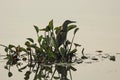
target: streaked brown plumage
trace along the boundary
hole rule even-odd
[[[63,43],[64,45],[65,40],[66,42],[67,32],[67,28],[68,24],[73,23],[75,23],[75,21],[66,20],[61,27],[61,29],[58,33],[56,38],[58,47],[60,47]]]
[[[67,30],[68,24],[73,23],[75,23],[75,21],[66,20],[61,27],[61,28],[57,34],[56,36],[57,48],[56,46],[55,51],[57,58],[57,62],[59,62],[60,61],[62,57],[59,51],[59,47],[63,44],[65,43],[67,35]]]

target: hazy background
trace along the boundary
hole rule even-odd
[[[21,44],[23,45],[27,37],[31,37],[35,39],[36,37],[35,31],[33,27],[33,25],[36,25],[42,28],[43,27],[45,27],[52,18],[54,21],[54,25],[57,26],[61,25],[64,21],[64,20],[68,19],[77,21],[77,24],[80,29],[76,36],[76,42],[80,43],[86,50],[86,52],[90,52],[90,53],[100,49],[107,53],[113,53],[120,52],[120,0],[0,0],[0,44],[3,44],[8,45],[9,43],[19,45],[17,44]],[[0,47],[0,54],[4,54],[3,48]]]
[[[78,33],[76,38],[77,42],[81,44],[85,47],[87,52],[92,52],[98,49],[100,49],[106,52],[120,52],[120,5],[120,0],[0,0],[0,43],[5,44],[10,44],[8,43],[17,44],[23,44],[23,43],[27,37],[31,37],[35,38],[36,37],[33,25],[38,25],[39,27],[43,27],[47,25],[50,20],[53,19],[54,21],[55,26],[58,26],[62,24],[64,20],[68,19],[77,21],[77,24],[80,29]]]

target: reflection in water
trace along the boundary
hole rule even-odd
[[[40,80],[44,79],[45,80],[58,80],[56,79],[61,80],[72,80],[72,71],[77,71],[77,70],[74,66],[74,65],[83,63],[90,64],[95,62],[99,62],[99,61],[108,59],[114,61],[115,61],[115,56],[111,56],[108,54],[104,54],[105,53],[101,54],[91,54],[87,55],[89,54],[86,55],[87,59],[81,59],[83,58],[78,59],[73,63],[55,63],[51,65],[49,64],[40,63],[36,64],[36,62],[31,63],[30,60],[28,64],[28,59],[25,63],[24,61],[24,65],[22,64],[19,64],[17,65],[18,69],[19,72],[23,72],[24,69],[26,69],[29,71],[26,71],[24,79],[27,80],[30,78],[31,74],[34,74],[34,80],[38,80],[36,79]],[[7,65],[6,64],[5,69],[9,70],[8,75],[10,78],[13,74],[12,73],[12,71],[10,71],[10,67],[12,67]],[[5,62],[4,58],[6,57],[3,55],[1,55],[0,58],[0,62],[4,61]],[[20,61],[18,62],[20,63]]]

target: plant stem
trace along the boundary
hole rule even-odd
[[[75,37],[75,34],[72,39],[70,47],[68,53],[69,53],[72,47],[73,42]]]

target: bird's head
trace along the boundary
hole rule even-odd
[[[71,23],[76,23],[76,21],[74,21],[66,20],[63,24],[61,28],[62,30],[66,31],[67,30],[67,26]]]
[[[67,20],[63,23],[63,27],[64,25],[65,27],[69,24],[72,23],[76,23],[76,21],[73,21]]]

